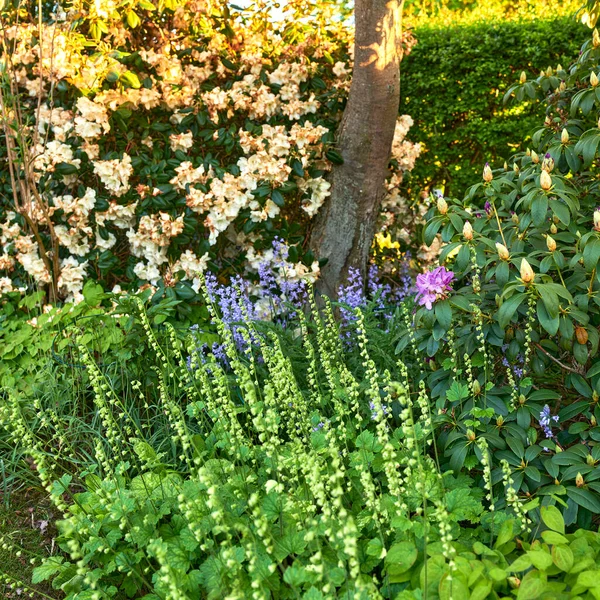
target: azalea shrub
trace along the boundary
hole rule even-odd
[[[36,287],[49,290],[51,300],[81,301],[83,287],[88,278],[100,281],[105,289],[152,287],[161,298],[168,288],[185,301],[197,298],[199,275],[209,267],[219,270],[222,277],[232,273],[256,273],[259,264],[272,257],[272,242],[276,234],[287,242],[295,279],[315,280],[320,264],[306,245],[310,223],[329,194],[328,170],[341,159],[334,146],[334,135],[344,107],[350,83],[352,34],[340,7],[323,2],[314,7],[314,19],[302,19],[313,10],[302,2],[291,2],[280,21],[268,21],[260,9],[243,9],[208,1],[174,0],[164,3],[141,0],[131,3],[92,2],[58,3],[40,16],[5,4],[1,16],[5,38],[1,87],[4,126],[0,154],[9,167],[0,173],[0,293]],[[404,116],[398,120],[383,216],[387,228],[393,225],[403,202],[398,190],[404,172],[411,169],[420,149],[405,138],[412,120]]]
[[[426,243],[438,236],[441,241],[440,268],[419,278],[415,313],[408,316],[396,350],[420,362],[422,353],[428,357],[431,372],[424,378],[440,411],[441,443],[451,468],[475,467],[479,459],[478,441],[483,439],[494,448],[494,462],[505,459],[517,470],[516,485],[524,494],[552,494],[563,499],[566,521],[588,526],[600,509],[600,416],[599,301],[600,217],[596,170],[600,131],[597,119],[600,107],[599,80],[600,36],[595,29],[570,68],[554,67],[533,80],[524,75],[507,91],[507,98],[539,94],[546,99],[546,120],[532,137],[532,147],[501,165],[484,165],[481,181],[470,188],[462,200],[437,195],[425,229]]]

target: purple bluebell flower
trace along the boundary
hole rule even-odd
[[[418,292],[416,298],[419,305],[424,306],[429,310],[431,310],[435,302],[446,297],[448,292],[452,291],[450,284],[454,278],[454,272],[448,271],[445,267],[441,266],[429,272],[417,276],[416,285]]]
[[[369,407],[371,411],[371,418],[372,420],[376,420],[379,416],[379,412],[374,403],[372,400],[369,404]],[[382,411],[384,416],[387,416],[389,413],[389,407],[386,405],[382,405]]]
[[[558,415],[550,416],[550,407],[546,404],[543,409],[540,413],[539,424],[547,438],[552,438],[555,436],[552,432],[552,422],[558,423],[559,419]]]

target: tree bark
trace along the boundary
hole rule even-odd
[[[331,194],[318,214],[310,241],[311,248],[320,259],[328,259],[321,272],[317,290],[333,298],[337,296],[339,285],[346,280],[350,268],[358,268],[365,282],[369,254],[384,191],[384,183],[387,176],[391,149],[399,107],[400,86],[401,28],[403,0],[355,0],[355,35],[353,76],[348,101],[339,130],[337,146],[344,160],[344,164],[334,167],[331,176]]]

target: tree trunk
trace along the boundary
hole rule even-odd
[[[401,24],[403,0],[355,0],[355,42],[353,75],[349,97],[338,134],[338,148],[344,160],[344,164],[334,167],[331,177],[331,194],[318,214],[310,241],[311,248],[320,259],[326,258],[327,262],[322,269],[318,287],[319,291],[335,299],[340,284],[346,280],[350,267],[358,268],[365,279],[369,255],[384,191],[396,121],[398,116],[400,90]]]

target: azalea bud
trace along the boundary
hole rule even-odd
[[[557,67],[557,72],[559,72],[563,70],[563,68],[561,64],[558,64]]]
[[[522,71],[521,75],[520,76],[520,84],[523,84],[527,81],[527,77],[525,71]]]
[[[594,48],[598,48],[600,45],[600,36],[597,29],[595,28],[594,27],[592,38],[592,43]]]
[[[515,213],[514,212],[511,216],[511,219],[514,224],[518,225],[519,223],[519,218],[517,214]]]
[[[500,427],[504,424],[504,419],[502,416],[498,416],[496,420],[496,424],[499,428]]]
[[[595,209],[593,218],[594,220],[594,228],[596,231],[600,231],[600,210],[596,210]]]
[[[553,71],[551,67],[552,66],[549,66],[546,71],[546,76],[550,77],[553,75]]]
[[[476,435],[472,430],[468,429],[466,433],[466,436],[469,441],[473,441],[476,439]]]
[[[469,241],[473,239],[473,229],[469,221],[464,222],[463,231],[463,236],[466,241]]]
[[[531,156],[531,152],[530,148],[527,148],[526,153],[527,156]]]
[[[520,276],[522,281],[527,285],[528,285],[534,281],[535,275],[531,266],[524,257],[521,262],[520,269]]]
[[[489,183],[493,178],[493,174],[491,168],[490,168],[488,163],[486,163],[483,172],[483,180],[487,183]]]
[[[586,457],[586,462],[588,466],[594,466],[596,462],[591,454],[588,454]]]
[[[577,338],[578,343],[582,344],[582,345],[587,343],[588,339],[588,333],[586,329],[584,327],[578,326],[575,330],[576,340]]]
[[[543,170],[541,171],[540,180],[540,185],[543,190],[548,191],[552,186],[552,180],[550,175],[547,171]]]
[[[594,428],[597,425],[597,421],[594,415],[592,414],[590,418],[590,423]]]
[[[535,164],[539,163],[539,158],[538,154],[534,151],[531,151],[531,158],[533,163]]]
[[[581,473],[577,473],[576,479],[575,482],[577,487],[580,488],[584,486],[585,482],[583,476],[582,477]]]
[[[567,144],[569,141],[569,134],[566,128],[565,127],[562,131],[561,136],[561,143],[563,144]]]
[[[516,175],[520,174],[519,173],[519,168],[516,162],[514,163],[513,164],[513,170]]]
[[[504,171],[508,171],[508,165],[506,161],[505,160],[503,167]]]
[[[556,241],[549,234],[546,238],[547,247],[550,252],[554,252],[556,250],[557,246]]]
[[[550,230],[552,234],[556,234],[557,232],[557,228],[555,224],[553,223],[552,222],[550,229]]]
[[[596,87],[598,85],[599,81],[597,75],[596,76],[595,72],[592,72],[590,76],[590,84],[592,87]]]
[[[498,255],[501,260],[509,260],[510,256],[510,254],[508,250],[504,245],[500,243],[496,243],[495,245],[497,250]]]
[[[440,214],[444,215],[447,213],[448,209],[448,205],[446,201],[443,197],[439,197],[437,200],[437,208],[440,213]]]
[[[559,83],[559,88],[558,88],[560,92],[562,92],[566,90],[566,86],[565,81],[561,81],[560,85]]]
[[[597,403],[600,398],[600,397],[596,390],[594,390],[592,395],[592,399],[594,403]]]
[[[527,399],[526,398],[524,394],[520,394],[519,399],[520,406],[525,404]]]

